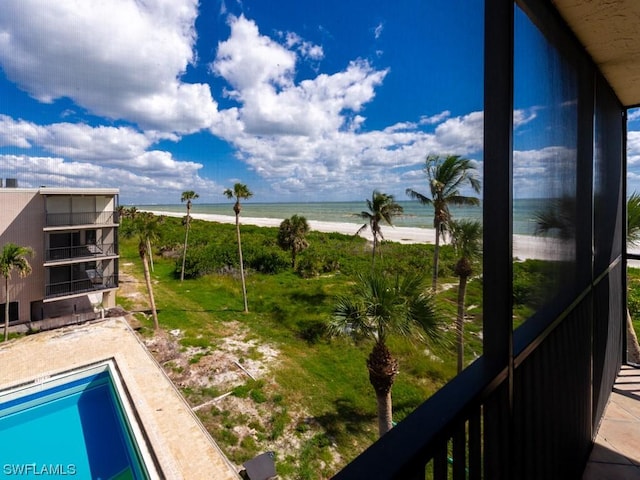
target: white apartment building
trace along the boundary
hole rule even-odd
[[[47,188],[17,188],[15,180],[7,179],[6,188],[0,188],[0,249],[8,242],[33,248],[34,255],[29,261],[33,270],[29,276],[21,279],[14,269],[9,285],[10,293],[10,327],[42,329],[95,319],[103,314],[104,310],[115,306],[115,296],[118,285],[118,189]],[[5,306],[6,302],[4,284],[0,290],[0,326],[4,324]]]

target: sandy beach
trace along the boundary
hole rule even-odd
[[[383,226],[383,231],[384,239],[400,243],[433,243],[435,240],[435,231],[431,229],[400,227]],[[328,233],[333,232],[345,234],[347,235],[356,233],[360,225],[354,223],[344,222],[330,222],[314,221],[310,220],[308,223],[311,229],[316,231]],[[263,227],[279,227],[283,219],[269,218],[247,217],[241,216],[240,219],[241,224]],[[213,222],[235,224],[235,217],[223,215],[194,213],[190,215],[194,218]],[[147,210],[157,215],[161,215],[177,217],[183,217],[184,213]],[[368,229],[360,234],[362,237],[372,241],[371,233]]]
[[[521,260],[535,258],[545,260],[560,260],[566,258],[568,251],[567,246],[557,239],[543,238],[515,234],[513,238],[513,256]],[[385,240],[404,244],[425,243],[433,244],[435,240],[435,230],[425,228],[395,227],[386,225],[381,228]],[[356,233],[360,225],[347,222],[334,222],[308,221],[309,225],[312,230],[329,233],[334,232],[348,235]],[[241,224],[263,227],[278,227],[283,219],[248,217],[240,216]],[[235,216],[193,213],[193,218],[214,222],[231,224],[235,224]],[[158,215],[177,217],[184,217],[183,213],[175,212],[146,210]],[[360,234],[365,239],[372,240],[371,231],[367,229]]]

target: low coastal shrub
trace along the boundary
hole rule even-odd
[[[232,245],[228,245],[216,243],[205,245],[196,245],[188,247],[185,262],[185,278],[193,279],[216,272],[222,271],[234,264],[237,256],[237,249]],[[174,276],[179,279],[182,266],[182,257],[175,260]]]
[[[266,274],[276,274],[287,270],[290,266],[290,261],[285,256],[278,252],[274,251],[267,251],[265,252],[253,252],[247,259],[246,267],[258,272]]]

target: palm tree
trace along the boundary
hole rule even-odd
[[[457,155],[449,155],[443,158],[437,155],[428,155],[425,162],[424,171],[427,177],[431,198],[410,188],[406,189],[406,194],[411,198],[417,200],[424,205],[432,205],[434,209],[434,226],[436,234],[434,251],[432,288],[435,293],[437,285],[440,241],[440,236],[446,234],[452,217],[448,205],[479,205],[479,199],[475,197],[465,196],[461,194],[459,189],[467,183],[476,193],[480,193],[480,182],[475,176],[475,168],[470,160],[461,157]]]
[[[434,341],[440,338],[439,322],[431,295],[427,294],[421,276],[394,277],[375,270],[365,275],[360,275],[351,295],[340,297],[334,309],[333,316],[328,328],[330,334],[336,336],[347,336],[355,340],[372,340],[374,344],[367,361],[370,382],[376,394],[378,424],[380,437],[392,428],[392,410],[391,389],[395,378],[398,373],[398,361],[392,355],[387,346],[388,335],[396,334],[417,339]]]
[[[191,190],[182,192],[181,199],[181,203],[186,201],[187,215],[186,214],[185,227],[186,229],[182,263],[181,274],[180,281],[183,282],[184,278],[184,274],[186,258],[187,247],[189,230],[190,226],[190,212],[192,204],[192,200],[199,198],[199,195],[195,192]]]
[[[452,244],[459,257],[454,269],[455,275],[459,277],[457,317],[456,321],[457,341],[457,369],[458,373],[462,372],[464,360],[464,323],[466,290],[468,278],[474,273],[474,265],[480,257],[482,253],[482,226],[480,222],[469,220],[461,220],[459,221],[451,221],[450,226]]]
[[[627,201],[627,243],[632,246],[637,246],[640,242],[640,194],[634,192],[629,197]]]
[[[550,199],[542,210],[536,212],[535,217],[536,226],[535,227],[535,235],[553,235],[563,240],[569,240],[575,238],[576,234],[576,222],[577,204],[575,196],[564,196],[558,199]]]
[[[309,244],[305,237],[305,235],[309,232],[310,228],[305,217],[303,216],[294,215],[289,219],[285,219],[280,225],[277,240],[279,246],[284,250],[291,250],[292,258],[292,267],[295,271],[296,265],[296,260],[297,254],[308,248]]]
[[[137,215],[139,213],[136,207],[135,206],[127,207],[123,206],[119,206],[118,209],[119,215],[121,218],[125,218],[134,219]]]
[[[134,216],[130,217],[131,221],[123,227],[122,233],[126,237],[136,236],[138,240],[138,252],[142,262],[145,280],[148,292],[154,326],[155,331],[159,330],[159,325],[152,284],[149,266],[149,257],[151,254],[150,244],[158,239],[159,231],[159,218],[149,212],[137,212]]]
[[[5,304],[4,341],[8,340],[9,312],[10,301],[9,292],[9,282],[11,274],[14,268],[17,270],[20,277],[26,277],[31,273],[32,269],[26,257],[31,257],[34,253],[30,247],[23,247],[10,242],[4,245],[0,259],[0,272],[5,278]]]
[[[232,189],[225,189],[224,194],[227,198],[231,199],[235,198],[235,202],[233,208],[235,214],[237,238],[239,256],[240,270],[244,304],[244,312],[248,314],[248,306],[246,288],[244,272],[242,252],[239,218],[241,210],[240,200],[249,198],[253,196],[253,194],[245,184],[236,183]]]
[[[369,226],[373,235],[372,266],[375,266],[375,255],[378,244],[378,237],[384,239],[381,228],[381,224],[383,221],[392,227],[394,217],[402,213],[403,209],[399,204],[395,202],[394,196],[374,190],[372,194],[372,198],[366,200],[369,211],[362,211],[358,216],[367,222],[355,233],[358,235]]]

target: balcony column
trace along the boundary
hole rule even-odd
[[[512,0],[485,0],[484,146],[484,175],[483,228],[485,233],[483,269],[483,303],[484,307],[483,350],[489,365],[496,373],[507,369],[508,380],[505,387],[487,403],[484,412],[484,454],[485,478],[508,480],[512,478],[512,456],[510,450],[512,433],[513,389],[513,321],[512,317],[513,281],[512,249],[513,243],[512,217],[513,213],[512,160],[514,69],[514,4]]]

